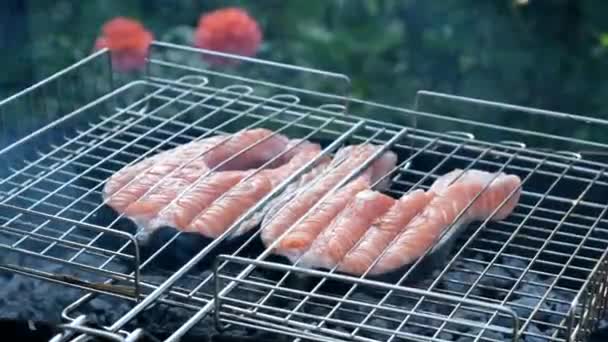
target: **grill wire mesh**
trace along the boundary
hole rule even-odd
[[[212,316],[220,330],[238,326],[265,330],[287,338],[321,341],[393,341],[416,340],[447,341],[583,341],[605,311],[607,230],[606,199],[608,181],[604,163],[579,153],[554,151],[603,151],[607,146],[599,139],[582,140],[524,128],[509,128],[491,124],[491,117],[461,119],[435,108],[422,111],[422,99],[448,100],[452,109],[461,103],[469,111],[511,110],[524,119],[567,120],[578,127],[607,125],[603,121],[424,92],[419,93],[416,111],[331,95],[346,92],[348,80],[340,75],[260,61],[249,61],[235,74],[185,65],[173,59],[175,55],[198,55],[202,51],[157,42],[146,72],[131,79],[111,72],[107,56],[103,51],[0,103],[4,147],[0,153],[6,172],[0,174],[0,248],[19,256],[15,262],[0,264],[1,269],[82,288],[90,292],[64,310],[63,316],[73,324],[65,330],[81,333],[76,340],[104,332],[86,328],[87,302],[100,295],[127,302],[130,308],[104,327],[117,339],[145,336],[137,321],[151,305],[177,308],[186,312],[167,340],[176,340]],[[146,244],[136,239],[134,226],[102,204],[101,190],[106,179],[125,166],[193,140],[254,127],[265,127],[292,137],[306,138],[322,144],[328,156],[345,144],[368,142],[385,146],[399,155],[399,168],[391,175],[392,187],[388,193],[396,197],[415,189],[427,189],[437,177],[456,168],[516,173],[522,180],[522,197],[513,214],[501,222],[476,222],[469,225],[446,256],[429,255],[407,272],[386,278],[352,277],[330,271],[302,269],[274,256],[261,245],[257,231],[235,241],[225,235],[213,241],[167,228]],[[301,75],[290,86],[261,81],[277,70]],[[40,262],[62,265],[71,272],[55,273],[39,269]],[[299,82],[318,78],[320,91],[305,90]],[[42,122],[23,116],[23,112],[42,113]],[[381,115],[392,122],[376,120]],[[284,185],[303,173],[303,169]]]

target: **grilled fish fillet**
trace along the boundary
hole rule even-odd
[[[354,197],[347,205],[333,220],[331,224],[318,235],[308,250],[301,258],[301,264],[305,266],[309,266],[331,269],[340,262],[356,243],[363,237],[374,220],[378,217],[383,215],[394,205],[395,201],[392,197],[383,194],[379,192],[367,189],[357,193]]]
[[[409,222],[404,222],[401,231],[390,244],[386,246],[386,250],[372,269],[370,274],[377,274],[393,270],[411,263],[421,256],[438,238],[445,229],[454,222],[454,226],[467,224],[473,221],[489,219],[494,210],[499,209],[491,220],[501,220],[507,217],[513,211],[519,200],[521,180],[515,175],[497,174],[476,170],[464,171],[457,169],[436,180],[429,192],[431,199],[421,212]],[[513,191],[514,193],[502,207],[501,202],[506,200]],[[478,194],[481,195],[473,202]]]
[[[175,199],[181,193],[193,184],[209,189],[209,170],[219,166],[216,171],[240,171],[255,168],[271,160],[285,150],[289,140],[284,136],[265,129],[251,129],[229,136],[215,136],[193,142],[165,151],[131,166],[121,169],[108,180],[103,190],[104,201],[117,212],[132,220],[142,229],[149,232],[154,230],[164,223],[174,224],[158,217],[159,212]],[[213,184],[221,183],[224,188],[229,187],[239,178],[239,174],[229,173],[211,177]],[[191,206],[186,206],[181,210],[186,211],[196,209]],[[231,157],[235,158],[220,166],[219,165]],[[182,213],[185,218],[191,214]],[[243,153],[235,157],[239,152]]]
[[[278,203],[285,204],[277,208],[276,202],[262,222],[261,239],[267,247],[291,228],[274,249],[273,252],[294,259],[306,251],[318,233],[323,230],[357,193],[369,187],[374,183],[378,181],[396,165],[397,159],[395,154],[391,152],[386,152],[371,164],[362,174],[327,198],[321,203],[302,221],[292,228],[291,227],[303,217],[334,187],[375,153],[378,147],[370,144],[364,144],[345,147],[337,152],[329,166],[309,184],[305,184],[300,188],[291,190],[296,194],[287,193],[283,196],[292,196],[291,200],[279,199]],[[384,187],[388,182],[383,179],[381,183]]]
[[[291,153],[291,159],[285,164],[274,169],[264,169],[255,174],[250,178],[242,181],[229,190],[204,210],[188,225],[180,228],[198,232],[208,237],[215,238],[223,233],[244,214],[254,206],[292,174],[296,172],[321,153],[320,145],[307,142],[293,141],[289,144],[302,143],[297,146],[287,148]],[[267,204],[258,210],[240,225],[230,237],[234,237],[244,234],[259,224],[268,208]]]
[[[356,275],[361,275],[368,271],[373,264],[386,249],[393,240],[403,229],[429,202],[433,196],[421,190],[415,190],[403,196],[393,204],[387,212],[375,218],[365,233],[359,240],[355,246],[341,259],[324,267],[331,268],[337,266],[339,271]],[[386,265],[382,265],[381,267],[373,269],[375,273],[381,273],[387,271],[383,269]]]

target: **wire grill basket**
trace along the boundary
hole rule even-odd
[[[464,231],[449,256],[430,251],[409,269],[393,279],[374,279],[370,276],[354,277],[340,274],[334,270],[316,272],[273,260],[269,248],[255,258],[235,255],[221,255],[216,267],[215,318],[219,326],[228,323],[259,327],[271,331],[281,331],[294,337],[316,340],[371,340],[375,341],[420,340],[451,341],[459,338],[466,341],[540,340],[567,341],[584,339],[606,308],[596,292],[605,289],[606,206],[602,197],[606,190],[605,166],[584,159],[576,153],[540,151],[513,140],[497,143],[482,141],[469,134],[444,134],[418,129],[407,135],[413,144],[392,146],[393,150],[410,149],[399,173],[392,178],[397,197],[402,194],[399,185],[408,191],[418,188],[427,189],[438,176],[455,167],[518,173],[522,180],[523,193],[516,211],[506,219],[498,222],[485,221],[471,225]],[[444,236],[455,233],[459,228],[451,228]]]
[[[129,340],[145,334],[136,320],[155,304],[179,308],[186,312],[167,340],[175,342],[211,314],[219,330],[235,325],[268,331],[297,339],[324,341],[353,340],[358,341],[451,340],[490,341],[516,340],[583,341],[606,309],[606,250],[608,246],[608,219],[605,215],[608,180],[603,154],[607,146],[601,137],[576,138],[559,130],[607,126],[603,120],[424,91],[418,92],[413,110],[349,98],[349,79],[343,75],[234,56],[242,65],[235,70],[214,70],[196,62],[200,53],[215,53],[155,41],[146,70],[134,76],[112,73],[107,51],[101,51],[0,103],[0,158],[6,168],[0,175],[0,247],[7,252],[0,269],[81,288],[89,292],[65,309],[62,316],[73,324],[65,327],[81,340],[90,335]],[[235,241],[228,238],[238,223],[215,240],[203,240],[198,236],[167,229],[155,240],[144,240],[127,220],[107,209],[100,196],[105,180],[119,169],[189,141],[261,126],[286,135],[320,142],[329,157],[345,144],[369,142],[398,153],[400,163],[391,175],[391,195],[398,196],[418,188],[426,190],[437,177],[455,168],[510,172],[522,178],[522,197],[513,214],[498,223],[488,220],[446,230],[442,242],[402,273],[383,278],[349,276],[332,270],[309,270],[277,258],[259,243],[259,231]],[[83,326],[88,302],[100,295],[126,301],[130,308],[100,331]],[[320,156],[295,173],[238,220],[245,220],[319,161]],[[517,118],[508,128],[495,121],[494,111],[506,111]],[[350,180],[379,156],[378,152],[348,176]],[[289,82],[272,82],[272,76],[289,73]],[[527,129],[532,123],[543,130]]]

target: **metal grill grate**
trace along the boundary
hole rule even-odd
[[[521,337],[561,341],[584,335],[583,327],[578,324],[594,317],[604,308],[599,298],[584,298],[582,289],[590,286],[604,288],[604,271],[597,261],[602,259],[607,246],[606,209],[603,199],[606,189],[606,174],[603,166],[597,165],[584,171],[589,165],[575,156],[540,155],[521,148],[490,146],[472,139],[452,139],[431,134],[427,136],[414,133],[408,137],[428,144],[426,148],[414,148],[408,161],[412,165],[393,178],[397,186],[405,189],[428,188],[445,167],[475,168],[516,173],[522,178],[524,191],[516,212],[501,222],[487,222],[469,227],[453,256],[425,281],[420,281],[413,268],[397,281],[398,285],[407,284],[423,291],[417,291],[404,287],[385,286],[380,283],[339,275],[332,271],[312,273],[296,267],[263,262],[271,254],[267,251],[253,260],[236,256],[221,257],[230,262],[243,265],[243,271],[236,275],[219,270],[216,303],[217,320],[264,326],[271,330],[281,330],[299,337],[305,328],[309,337],[393,341],[399,338],[410,338],[449,341],[455,336],[472,340],[502,340]],[[250,301],[250,305],[242,305],[244,286],[265,289],[267,293]],[[261,282],[248,278],[263,270],[274,270],[277,280]],[[294,286],[302,284],[303,278],[310,282],[304,291]],[[510,323],[508,312],[520,319],[517,325]],[[424,263],[418,268],[426,268],[433,264]],[[543,330],[528,329],[531,324]],[[467,328],[463,319],[475,328]],[[438,294],[451,295],[447,299]],[[449,140],[462,140],[458,144]],[[345,287],[341,282],[353,284]]]
[[[0,156],[11,171],[0,175],[0,249],[31,257],[0,265],[2,269],[79,287],[91,291],[64,310],[64,317],[75,322],[87,311],[86,303],[101,293],[123,299],[135,305],[106,329],[117,333],[157,303],[188,310],[188,317],[167,340],[177,340],[214,311],[217,325],[234,324],[294,337],[323,341],[346,340],[371,341],[432,340],[494,341],[542,338],[555,341],[583,340],[605,309],[606,271],[605,252],[608,246],[608,221],[605,202],[608,186],[606,164],[582,156],[588,153],[603,152],[608,146],[597,140],[583,140],[521,128],[503,127],[484,121],[419,111],[424,99],[447,100],[488,111],[494,108],[516,111],[519,116],[567,121],[575,125],[607,126],[605,121],[425,92],[419,93],[416,111],[336,96],[324,92],[347,84],[344,76],[266,62],[248,61],[268,68],[300,73],[326,79],[322,93],[260,80],[260,71],[238,70],[249,77],[182,65],[165,56],[166,51],[197,55],[202,51],[155,42],[156,51],[145,74],[135,80],[122,80],[107,70],[107,56],[101,52],[18,95],[0,102],[0,120],[23,111],[48,113],[46,125],[35,127],[18,120],[13,124],[28,132],[10,140]],[[322,143],[328,156],[345,143],[375,142],[397,153],[400,158],[389,193],[395,197],[418,188],[427,189],[437,177],[456,168],[508,172],[521,176],[523,193],[515,212],[503,221],[474,223],[465,229],[449,255],[430,254],[404,274],[384,278],[350,277],[331,271],[312,271],[288,264],[260,246],[258,232],[237,241],[228,240],[229,231],[214,241],[201,241],[200,237],[171,230],[161,240],[141,244],[132,225],[103,205],[100,192],[106,179],[122,167],[192,140],[253,127],[267,127],[292,137],[301,137]],[[305,167],[257,204],[242,221],[305,171]],[[105,81],[87,79],[87,75],[99,69],[111,76]],[[40,262],[67,266],[60,273],[41,269]],[[87,91],[80,93],[77,87],[65,94],[70,80],[78,80]],[[395,122],[374,120],[379,113]],[[177,258],[186,245],[191,253]],[[77,332],[92,333],[78,324]],[[215,273],[208,271],[215,260]],[[62,97],[66,101],[45,101]]]

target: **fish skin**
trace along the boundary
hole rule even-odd
[[[332,220],[331,224],[318,235],[308,250],[304,254],[300,260],[300,264],[306,267],[317,267],[331,269],[338,264],[351,249],[365,234],[369,227],[375,219],[385,214],[395,204],[395,199],[377,191],[369,190],[363,190],[355,195],[354,197],[340,213]]]
[[[484,171],[472,170],[465,172],[458,180],[456,178],[462,170],[454,170],[438,179],[429,191],[433,197],[425,208],[405,226],[370,272],[372,274],[382,273],[413,262],[425,252],[437,239],[446,228],[453,223],[457,226],[467,224],[473,221],[487,219],[503,200],[507,198],[512,191],[517,191],[506,203],[491,219],[495,221],[504,219],[513,211],[519,200],[521,192],[521,180],[515,175],[500,174],[460,218],[456,219],[470,203],[484,188],[495,175]],[[447,178],[457,180],[448,186]]]
[[[271,208],[265,216],[262,223],[261,239],[265,246],[269,246],[292,226],[330,190],[339,183],[348,175],[376,152],[379,147],[371,144],[349,145],[338,150],[328,167],[323,168],[322,173],[311,182],[302,182],[300,187],[293,187],[286,191],[272,203]],[[369,186],[381,176],[389,171],[396,165],[397,157],[393,152],[387,151],[371,164],[358,178],[365,178]],[[391,183],[389,178],[379,184],[388,187]],[[289,232],[284,238],[288,237],[293,232]],[[278,254],[281,249],[275,250]],[[294,192],[299,193],[294,196]]]
[[[231,136],[226,141],[226,136],[219,135],[188,143],[160,153],[136,164],[122,169],[113,175],[106,183],[102,192],[103,199],[109,206],[119,213],[132,220],[144,231],[152,231],[160,227],[161,220],[155,220],[160,210],[173,200],[180,191],[166,191],[166,189],[185,181],[192,184],[209,173],[211,168],[218,166],[222,161],[266,138],[267,139],[221,167],[222,171],[241,168],[253,167],[263,161],[268,160],[284,151],[289,141],[286,137],[275,133],[267,129],[260,129],[245,130]],[[137,215],[132,217],[124,212],[128,208],[129,212]],[[153,186],[157,187],[146,194]]]

